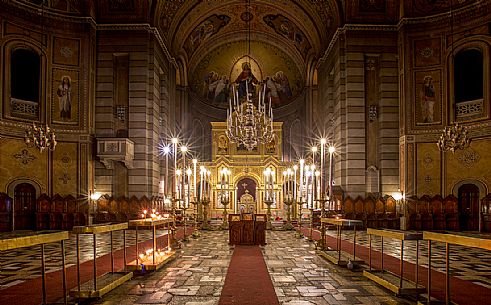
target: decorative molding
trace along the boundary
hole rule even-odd
[[[319,60],[317,64],[317,68],[323,63],[327,60],[327,58],[334,47],[335,44],[339,37],[344,34],[348,31],[375,31],[390,32],[394,32],[398,31],[398,27],[394,25],[374,25],[352,24],[346,24],[342,27],[337,29],[323,55]]]
[[[176,59],[172,57],[158,29],[155,27],[150,26],[150,24],[97,24],[97,30],[118,31],[146,31],[149,33],[154,35],[163,51],[169,61],[174,67],[177,71],[179,68]]]

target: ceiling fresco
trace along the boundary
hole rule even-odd
[[[337,27],[339,22],[338,9],[335,1],[295,0],[254,0],[248,1],[242,0],[220,1],[203,0],[195,1],[158,1],[156,24],[176,53],[185,49],[185,58],[191,58],[198,49],[187,49],[183,47],[188,37],[199,28],[203,21],[215,14],[229,16],[231,19],[229,24],[220,31],[222,38],[231,40],[238,35],[244,38],[247,34],[247,19],[244,19],[248,11],[252,15],[251,28],[257,33],[273,34],[283,39],[283,43],[295,45],[295,41],[286,36],[276,28],[266,23],[264,17],[268,15],[276,15],[288,24],[288,28],[304,36],[304,45],[300,47],[310,46],[309,51],[316,55],[316,56],[324,50]],[[225,35],[231,32],[235,35]]]
[[[266,84],[267,96],[271,97],[273,107],[281,107],[291,102],[302,90],[304,82],[303,75],[294,62],[287,54],[280,49],[266,42],[252,41],[250,45],[250,54],[248,54],[248,43],[244,40],[222,44],[209,52],[190,73],[190,86],[195,95],[206,101],[211,105],[218,108],[227,108],[232,89],[231,84],[239,82],[247,64],[250,65],[252,75],[257,81],[254,85],[256,91],[260,90]]]

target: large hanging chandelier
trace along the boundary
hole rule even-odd
[[[262,87],[257,100],[257,108],[253,102],[252,95],[248,89],[249,84],[246,81],[246,98],[242,101],[239,100],[238,93],[233,86],[234,98],[229,100],[229,108],[227,111],[227,129],[226,133],[228,138],[239,145],[243,145],[248,151],[251,151],[260,144],[265,144],[269,143],[274,139],[273,124],[273,113],[270,99],[268,105],[266,105],[265,96],[265,85]]]
[[[227,111],[227,129],[226,134],[230,141],[237,143],[240,147],[242,145],[250,152],[260,144],[267,144],[274,140],[273,123],[273,114],[270,97],[268,106],[266,103],[266,84],[259,85],[257,81],[252,75],[250,60],[251,28],[250,22],[253,16],[250,11],[251,6],[249,0],[246,7],[248,19],[246,19],[248,30],[247,42],[248,44],[248,61],[242,64],[244,70],[248,70],[247,79],[245,79],[245,93],[243,83],[237,91],[234,84],[232,87],[232,97],[229,101],[229,108]],[[258,96],[254,96],[253,92],[256,92],[255,86],[259,86],[260,90]]]
[[[31,147],[35,146],[41,152],[46,149],[50,150],[54,150],[57,143],[55,133],[47,124],[46,127],[38,126],[34,123],[26,128],[24,140],[26,144]]]

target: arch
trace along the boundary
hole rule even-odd
[[[479,194],[483,196],[483,197],[487,194],[489,193],[489,189],[487,185],[482,181],[477,179],[463,179],[453,185],[451,193],[453,196],[458,197],[458,191],[461,186],[467,184],[473,184],[477,186],[479,190]]]
[[[41,183],[37,181],[34,179],[26,177],[18,177],[11,180],[11,181],[7,183],[6,191],[9,196],[13,198],[14,194],[14,190],[17,185],[23,183],[27,183],[32,184],[35,189],[37,195],[41,194],[44,190]]]
[[[464,38],[456,42],[454,46],[447,51],[446,58],[448,73],[446,82],[449,89],[447,103],[448,109],[454,109],[454,111],[450,111],[450,121],[464,121],[485,118],[489,112],[490,104],[483,101],[488,101],[491,96],[491,89],[486,84],[490,83],[491,75],[490,59],[488,55],[491,50],[491,41],[488,37],[480,35],[475,35],[470,37]],[[483,79],[482,85],[483,91],[482,98],[475,100],[457,102],[455,96],[456,91],[455,76],[456,72],[455,65],[455,57],[461,53],[470,50],[479,50],[483,55],[483,63],[482,67]]]
[[[3,97],[7,106],[5,110],[7,116],[12,116],[37,121],[43,121],[44,117],[44,112],[50,107],[44,107],[47,103],[46,96],[47,85],[45,84],[47,79],[46,52],[42,45],[36,45],[36,41],[31,42],[26,40],[13,39],[5,42],[3,49],[4,59],[4,93]],[[17,67],[16,61],[12,61],[13,54],[18,52],[23,53],[25,52],[38,55],[38,68],[34,74],[38,74],[37,81],[37,88],[33,88],[28,91],[37,90],[37,94],[36,98],[29,98],[33,94],[25,95],[28,90],[24,90],[21,85],[16,84],[25,80],[22,74],[17,74],[18,71],[28,69],[25,65],[29,66],[33,64],[29,61],[19,60],[21,67]],[[12,85],[16,85],[16,89],[12,90]],[[12,75],[12,70],[15,70],[14,75]],[[12,94],[14,90],[14,97]]]

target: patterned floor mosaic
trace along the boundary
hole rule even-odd
[[[22,282],[26,280],[41,276],[41,253],[40,246],[36,246],[16,250],[4,251],[0,253],[0,290]],[[61,270],[60,243],[54,243],[45,245],[46,269],[47,273]],[[93,239],[92,235],[84,234],[80,236],[80,248],[81,262],[92,260],[93,256],[92,243]],[[66,241],[65,248],[67,268],[76,264],[76,235],[71,234],[70,239]],[[110,233],[97,234],[97,257],[105,255],[110,252]],[[123,249],[123,232],[113,232],[113,244],[114,250]],[[135,244],[135,230],[128,230],[126,234],[127,247]],[[139,230],[139,241],[147,240],[151,238],[151,231],[147,230]],[[157,230],[157,237],[166,234],[166,230]]]

